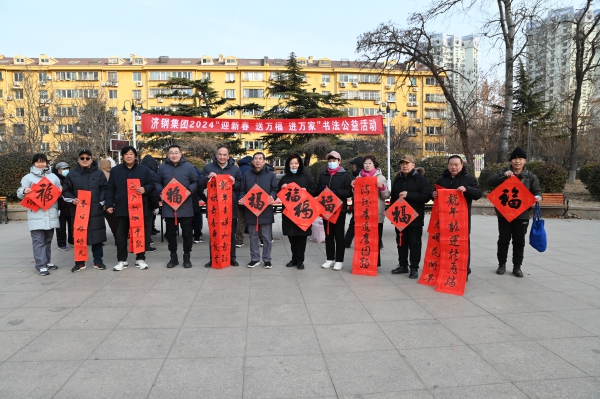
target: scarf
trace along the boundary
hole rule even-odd
[[[339,166],[335,169],[331,169],[327,168],[327,172],[332,176],[336,174],[341,168],[341,165],[337,165]]]

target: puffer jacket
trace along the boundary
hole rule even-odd
[[[274,172],[267,169],[265,164],[260,171],[256,171],[254,168],[242,176],[242,180],[239,197],[243,198],[246,194],[256,184],[260,187],[271,197],[275,200],[278,190],[276,176]],[[270,224],[274,223],[274,211],[272,205],[269,205],[269,199],[265,197],[264,201],[266,205],[262,213],[259,214],[258,219],[249,209],[245,213],[245,220],[247,225],[266,224]]]
[[[40,208],[35,212],[28,210],[28,226],[29,230],[50,230],[59,227],[58,200],[46,211]],[[42,170],[39,169],[31,165],[30,172],[22,178],[20,186],[17,192],[17,197],[20,199],[25,199],[24,188],[30,188],[44,177],[45,177],[53,184],[59,188],[62,188],[61,182],[55,174],[53,174],[49,167]]]
[[[407,191],[407,195],[405,199],[408,203],[418,214],[418,216],[407,228],[420,226],[424,225],[425,204],[432,199],[430,184],[423,174],[417,169],[413,169],[406,176],[401,172],[397,174],[392,184],[391,197],[391,202],[392,204],[397,201],[401,192]]]
[[[189,163],[182,157],[176,166],[167,158],[164,164],[159,167],[156,178],[155,188],[158,193],[162,193],[164,187],[168,185],[170,181],[174,178],[186,189],[192,193],[197,190],[197,185],[199,177],[193,165]],[[186,199],[180,206],[177,211],[178,217],[193,217],[194,215],[192,200],[192,195],[189,195]],[[162,212],[163,217],[168,218],[174,218],[174,209],[163,201]]]
[[[531,193],[535,196],[541,196],[542,194],[541,188],[538,179],[536,175],[529,171],[524,167],[520,174],[516,175],[519,179]],[[508,168],[503,171],[489,177],[487,182],[490,186],[495,187],[503,183],[507,178],[504,174],[506,171],[511,170],[512,172],[512,168]],[[530,219],[530,209],[526,209],[524,212],[519,215],[516,219]],[[500,213],[495,207],[496,214],[499,218],[503,218]]]
[[[229,175],[234,177],[235,181],[232,188],[233,196],[232,201],[233,215],[234,219],[238,217],[238,207],[239,191],[241,187],[242,174],[239,167],[235,165],[235,161],[231,158],[229,158],[225,167],[221,168],[215,156],[213,158],[213,162],[206,164],[202,172],[203,176],[199,181],[199,189],[198,191],[203,193],[207,186],[208,179],[208,175],[213,172],[218,175]]]
[[[352,178],[350,174],[342,167],[332,176],[329,173],[327,169],[319,176],[317,196],[327,187],[343,202],[341,212],[347,212],[347,198],[352,197],[352,188],[351,184]]]
[[[147,212],[147,198],[154,191],[155,177],[154,173],[146,166],[138,164],[136,160],[134,164],[130,169],[123,163],[116,166],[112,169],[109,179],[107,183],[105,208],[114,208],[114,217],[129,217],[128,190],[127,179],[139,179],[141,186],[145,189],[145,193],[142,195],[143,201],[144,212]]]
[[[243,175],[247,172],[252,169],[252,156],[246,156],[240,159],[239,159],[237,163],[240,170],[240,173]]]
[[[385,190],[379,190],[378,201],[378,222],[383,224],[385,217],[384,213],[385,211],[385,200],[390,198],[391,192],[387,187],[386,182],[387,182],[380,169],[378,169],[373,176],[378,178],[378,182],[384,183]],[[356,179],[363,177],[360,172],[359,172]]]
[[[303,163],[300,162],[297,173],[293,174],[289,169],[289,165],[286,164],[285,173],[281,178],[278,184],[279,189],[281,192],[281,186],[284,184],[296,183],[300,187],[306,189],[310,195],[315,196],[317,192],[317,187],[311,175],[305,172]],[[284,214],[282,212],[282,234],[289,236],[309,236],[313,234],[310,226],[305,232],[294,223]]]

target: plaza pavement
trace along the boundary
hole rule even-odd
[[[305,271],[283,267],[289,259],[289,243],[281,234],[279,214],[274,228],[273,270],[245,268],[249,258],[248,242],[237,252],[241,268],[205,269],[208,242],[194,245],[191,269],[166,269],[168,254],[166,243],[153,236],[159,251],[147,255],[149,270],[141,271],[133,266],[121,272],[112,271],[117,254],[110,234],[105,250],[106,271],[89,268],[79,273],[71,273],[73,251],[53,250],[53,260],[60,268],[44,278],[36,274],[32,260],[31,242],[26,221],[0,225],[0,398],[419,398],[600,398],[600,221],[552,219],[546,220],[550,249],[540,254],[527,245],[522,279],[496,275],[496,217],[473,215],[471,273],[464,298],[441,294],[402,275],[389,274],[397,264],[393,228],[386,222],[384,236],[383,264],[377,277],[353,276],[350,269],[352,250],[348,250],[343,271],[323,270],[324,244],[308,243]]]

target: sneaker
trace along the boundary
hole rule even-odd
[[[70,250],[69,249],[69,247],[67,246],[63,246],[58,248],[61,250],[66,251]]]
[[[124,269],[128,268],[128,262],[124,261],[120,261],[113,267],[113,271],[121,271]]]
[[[50,274],[47,267],[41,266],[43,267],[37,267],[36,265],[36,269],[41,276],[45,276]]]
[[[59,267],[51,263],[47,263],[46,266],[48,269],[53,270],[57,270],[58,268]]]
[[[85,269],[86,267],[86,265],[84,264],[77,264],[70,270],[73,272],[78,272]]]
[[[201,239],[196,240],[195,238],[194,243],[199,244],[199,243],[203,243],[203,240]]]
[[[236,247],[239,248],[243,247],[244,245],[244,243],[240,243],[242,244],[236,244]]]
[[[339,271],[340,270],[343,268],[343,263],[341,262],[335,262],[334,267],[333,265],[333,270]]]
[[[249,268],[253,268],[260,264],[260,261],[250,261],[247,266]]]
[[[264,246],[262,245],[264,245],[262,240],[259,241],[259,246],[262,247]]]
[[[267,269],[271,269],[272,267],[272,266],[271,262],[264,262],[264,268]]]
[[[148,269],[148,266],[144,260],[136,260],[135,263],[135,267],[139,267],[140,270]]]
[[[334,265],[335,261],[333,260],[327,260],[326,262],[322,264],[322,268],[329,268]]]
[[[93,267],[100,270],[105,270],[106,268],[106,266],[101,262],[99,263],[94,263]]]
[[[150,240],[149,245],[149,246],[153,246],[154,244],[153,240]]]
[[[156,248],[151,246],[150,246],[146,248],[145,247],[145,252],[155,252],[156,250]]]

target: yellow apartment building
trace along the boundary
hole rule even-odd
[[[127,136],[132,130],[132,114],[123,116],[120,111],[130,101],[146,110],[175,108],[181,105],[181,100],[160,97],[166,90],[156,86],[172,77],[212,80],[214,88],[231,104],[241,105],[254,102],[269,108],[277,104],[278,99],[265,96],[266,90],[277,72],[285,70],[286,58],[241,59],[234,56],[203,56],[199,58],[171,58],[167,56],[152,58],[132,54],[127,58],[112,56],[105,58],[55,58],[42,54],[38,58],[16,55],[11,57],[0,55],[0,142],[9,135],[23,134],[28,129],[38,129],[41,136],[41,150],[49,153],[62,151],[60,138],[77,132],[77,111],[82,99],[101,96],[106,99],[110,110],[119,116],[121,133]],[[376,115],[387,106],[398,112],[391,118],[390,128],[406,133],[412,150],[418,157],[444,154],[444,128],[446,124],[446,102],[441,90],[427,69],[418,67],[409,71],[392,63],[377,70],[363,70],[358,63],[343,59],[336,61],[325,58],[316,59],[310,57],[297,57],[310,89],[325,93],[340,94],[350,103],[345,109],[349,116]],[[264,133],[244,133],[242,140],[249,155],[263,147],[260,138]],[[233,112],[222,117],[228,118],[257,118],[260,114]],[[138,140],[144,140],[139,121],[137,126]]]

